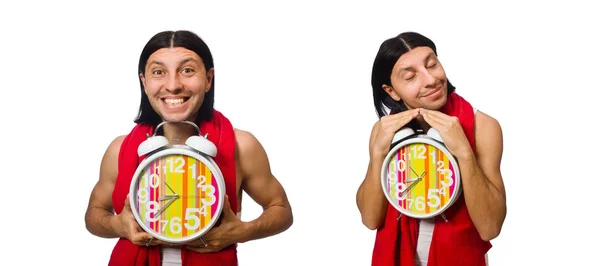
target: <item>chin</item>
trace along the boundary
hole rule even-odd
[[[190,117],[189,115],[179,114],[174,114],[172,115],[167,115],[161,116],[161,117],[163,121],[174,122],[189,121],[194,122]]]

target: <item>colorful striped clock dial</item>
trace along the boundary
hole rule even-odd
[[[452,195],[457,192],[456,187],[454,167],[444,152],[431,145],[423,143],[413,143],[400,148],[391,158],[387,164],[387,177],[386,192],[391,199],[393,205],[402,209],[411,214],[422,215],[428,215],[444,209],[447,205],[451,203]]]
[[[173,239],[188,237],[204,230],[212,219],[218,219],[217,207],[221,204],[219,200],[219,190],[218,181],[209,168],[199,160],[185,155],[167,155],[158,158],[148,164],[141,172],[136,185],[137,189],[137,203],[135,207],[142,222],[150,229],[160,235]]]

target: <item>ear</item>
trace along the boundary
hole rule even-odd
[[[388,85],[384,84],[383,83],[382,87],[384,91],[390,95],[390,97],[396,101],[400,101],[401,99],[399,95],[395,92],[394,88]]]
[[[206,84],[205,93],[207,93],[210,89],[212,85],[214,74],[214,68],[212,68],[207,72],[206,77],[207,75],[207,80]]]
[[[142,73],[140,73],[139,76],[140,79],[144,88],[145,93],[146,91],[146,87],[144,74]]]

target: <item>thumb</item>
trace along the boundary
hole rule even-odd
[[[230,219],[237,216],[234,214],[229,201],[228,195],[226,194],[224,198],[223,212],[224,218],[229,219]]]
[[[129,193],[126,197],[124,205],[124,208],[122,209],[127,209],[131,210],[130,202],[129,197]]]

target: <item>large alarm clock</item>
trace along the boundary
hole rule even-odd
[[[157,136],[158,129],[163,125],[171,122],[163,122],[156,127],[154,134],[138,146],[138,156],[146,156],[138,166],[131,182],[129,196],[133,214],[141,228],[157,239],[171,243],[182,243],[199,238],[214,226],[220,216],[226,191],[223,177],[219,168],[212,158],[216,156],[217,150],[215,145],[207,139],[207,135],[201,137],[199,128],[193,123],[188,121],[181,121],[195,127],[199,134],[190,137],[186,140],[185,145],[169,145],[169,141],[163,136]]]
[[[457,199],[462,191],[460,173],[457,161],[444,145],[441,137],[435,129],[430,128],[425,135],[422,130],[416,132],[410,128],[403,128],[394,135],[391,148],[384,161],[381,171],[381,182],[384,193],[391,205],[403,215],[420,219],[432,218],[441,215],[447,221],[443,214]]]

